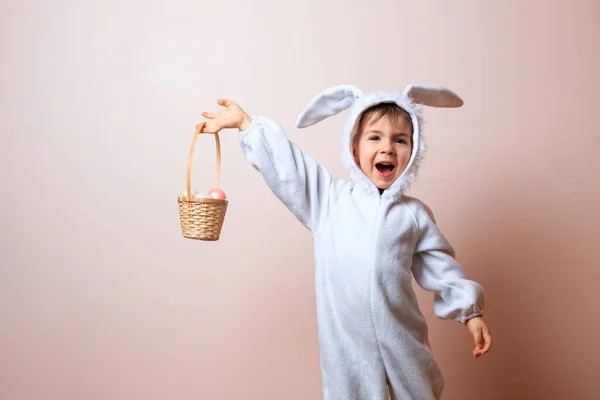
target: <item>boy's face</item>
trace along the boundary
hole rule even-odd
[[[404,171],[410,159],[412,151],[412,125],[402,118],[392,123],[387,116],[377,119],[372,117],[370,121],[364,122],[356,135],[352,148],[354,159],[365,175],[373,181],[380,190],[388,189]]]

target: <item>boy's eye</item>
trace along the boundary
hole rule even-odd
[[[379,136],[371,136],[370,135],[369,140],[379,140]]]
[[[405,139],[399,138],[397,140],[396,138],[396,143],[401,143],[405,144],[407,143]]]

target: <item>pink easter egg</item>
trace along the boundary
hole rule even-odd
[[[213,188],[208,191],[208,194],[212,197],[216,199],[220,199],[225,200],[226,198],[225,192],[222,189],[218,188]]]

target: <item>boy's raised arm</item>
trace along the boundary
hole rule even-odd
[[[324,167],[318,164],[314,158],[302,152],[298,146],[289,140],[281,127],[273,121],[264,117],[253,117],[246,113],[234,102],[220,99],[217,103],[227,108],[217,113],[202,113],[208,120],[202,132],[214,133],[226,128],[236,128],[240,130],[240,144],[246,158],[251,165],[260,172],[270,189],[307,228],[314,232],[318,229],[324,209],[328,206],[329,192],[334,179]]]

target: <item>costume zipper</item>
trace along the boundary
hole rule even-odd
[[[373,234],[372,255],[372,261],[369,281],[369,293],[370,309],[372,328],[374,332],[379,352],[379,358],[383,363],[383,359],[379,337],[375,322],[373,298],[373,290],[376,281],[377,265],[378,255],[376,251],[380,225],[379,216],[381,212],[382,198],[380,194],[376,207],[375,218],[375,222]],[[385,363],[383,367],[385,368]]]

